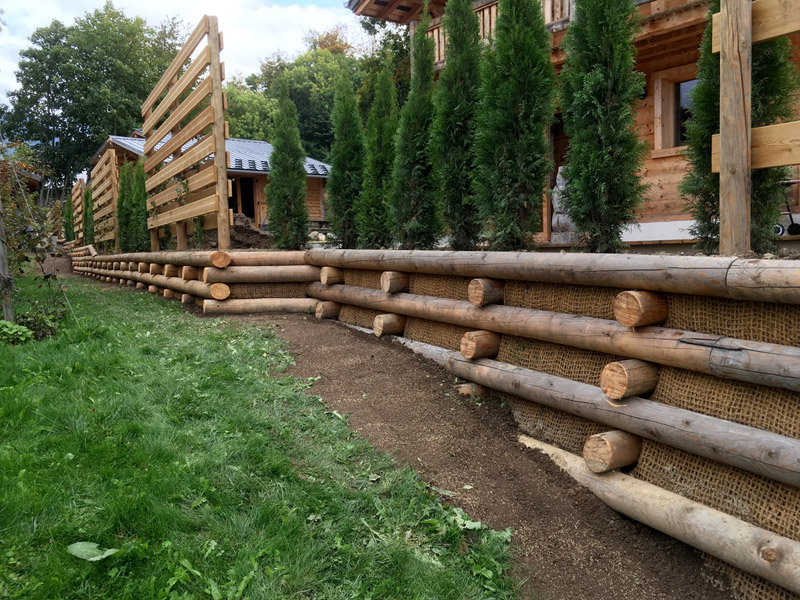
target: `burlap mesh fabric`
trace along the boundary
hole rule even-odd
[[[505,294],[504,303],[508,306],[579,315],[604,319],[614,319],[613,310],[613,300],[621,290],[612,288],[593,287],[550,283],[537,283],[514,281],[507,281],[505,287]]]
[[[339,315],[339,321],[345,323],[367,328],[372,329],[375,316],[382,313],[378,312],[380,311],[348,305],[343,305]]]
[[[409,280],[409,293],[464,301],[468,301],[468,289],[471,278],[452,276],[431,275],[423,274],[411,274]]]
[[[666,294],[669,304],[668,318],[663,326],[671,328],[726,336],[753,341],[800,346],[800,328],[798,322],[800,311],[796,305],[742,301],[721,298],[676,294]]]
[[[278,298],[299,298],[306,297],[306,288],[307,284],[303,283],[232,283],[228,285],[231,293],[229,298],[234,299]]]
[[[382,271],[354,269],[344,269],[344,281],[345,285],[352,286],[381,290],[380,281]]]
[[[455,351],[460,351],[460,341],[464,334],[472,329],[459,326],[416,318],[408,318],[404,332],[404,337],[413,340],[430,344]]]

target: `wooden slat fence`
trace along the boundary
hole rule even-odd
[[[204,16],[143,104],[145,169],[147,174],[148,209],[150,216],[148,220],[153,250],[158,250],[158,228],[175,224],[179,249],[187,248],[186,221],[202,215],[216,215],[219,248],[230,248],[227,165],[228,161],[225,149],[228,128],[224,120],[225,96],[222,90],[224,66],[220,61],[222,38],[216,17]]]
[[[83,197],[85,190],[85,181],[79,178],[72,189],[71,201],[73,209],[74,239],[76,243],[81,244],[84,236],[83,225],[84,210]]]
[[[101,157],[91,173],[90,184],[93,192],[92,196],[95,242],[114,242],[115,251],[119,251],[119,243],[116,224],[117,220],[116,216],[119,187],[116,150],[109,148]]]
[[[752,44],[769,40],[800,31],[800,0],[726,0],[721,11],[713,16],[712,50],[721,53],[720,120],[720,134],[712,137],[712,171],[720,173],[720,253],[726,255],[744,254],[750,250],[750,169],[786,166],[800,164],[800,121],[784,123],[754,128],[750,128]]]

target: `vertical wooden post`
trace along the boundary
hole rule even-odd
[[[9,268],[8,257],[2,205],[0,203],[0,301],[2,304],[2,312],[3,320],[14,322],[14,316],[12,296],[13,290],[13,280]]]
[[[720,16],[721,36],[720,93],[720,255],[742,255],[750,250],[751,136],[751,74],[752,52],[752,23],[751,0],[722,0]]]
[[[230,236],[228,194],[227,165],[222,84],[222,70],[220,60],[220,37],[217,16],[208,16],[208,44],[210,52],[210,74],[212,85],[211,104],[214,116],[212,131],[215,137],[215,152],[214,161],[217,172],[216,194],[218,203],[217,222],[218,248],[222,250],[230,249]]]
[[[177,250],[188,250],[188,243],[186,227],[186,221],[179,221],[175,223],[176,229],[177,246]]]
[[[150,243],[152,252],[158,252],[160,248],[159,238],[158,231],[157,227],[149,230],[150,234]]]

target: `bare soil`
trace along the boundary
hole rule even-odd
[[[495,530],[511,527],[517,553],[513,575],[522,583],[519,597],[543,600],[685,600],[689,599],[722,600],[730,597],[726,590],[714,588],[702,572],[703,554],[665,535],[615,513],[556,467],[545,455],[525,449],[517,442],[518,432],[509,409],[495,398],[483,401],[457,396],[452,375],[395,342],[382,340],[331,321],[318,321],[306,315],[282,316],[232,317],[238,321],[276,324],[279,335],[288,342],[297,364],[292,373],[301,378],[320,377],[310,390],[321,397],[331,409],[348,414],[351,426],[377,447],[418,471],[428,484],[455,494],[442,496],[446,502],[457,505]]]

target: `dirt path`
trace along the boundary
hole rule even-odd
[[[519,550],[515,576],[524,582],[520,597],[542,600],[649,600],[726,599],[730,595],[711,586],[701,573],[702,558],[700,553],[664,535],[618,515],[554,466],[546,457],[520,447],[510,411],[495,400],[480,403],[459,397],[453,390],[453,376],[396,343],[385,341],[330,321],[320,322],[305,315],[244,317],[236,320],[275,324],[281,337],[288,341],[297,363],[292,374],[304,378],[320,376],[310,391],[322,397],[331,408],[349,414],[350,425],[374,445],[415,468],[429,484],[456,494],[445,499],[464,508],[471,516],[498,530],[510,527],[514,530],[513,542]]]

